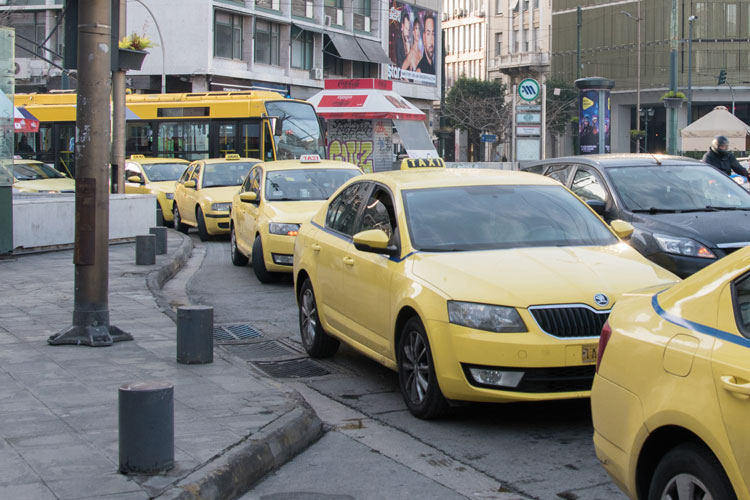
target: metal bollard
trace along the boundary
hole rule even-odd
[[[164,222],[163,213],[161,209],[159,207],[156,212],[156,225],[159,226],[164,226]]]
[[[177,308],[177,321],[176,358],[178,363],[185,364],[213,363],[213,308],[208,306],[185,306]]]
[[[156,236],[155,243],[155,255],[162,255],[167,253],[167,228],[163,226],[159,226],[157,227],[152,227],[149,229],[149,233]]]
[[[136,265],[154,265],[156,261],[155,252],[156,236],[151,234],[147,235],[136,235]]]
[[[118,415],[119,429],[119,471],[124,474],[133,473],[152,473],[168,471],[174,467],[174,418],[173,385],[166,382],[139,382],[120,386]]]

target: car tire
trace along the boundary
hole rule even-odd
[[[236,236],[234,224],[231,224],[230,229],[230,254],[232,262],[235,266],[247,266],[249,259],[245,255],[241,253],[237,246]]]
[[[200,240],[203,242],[210,240],[211,238],[207,230],[204,215],[200,206],[196,207],[196,219],[199,236]]]
[[[317,308],[317,304],[310,279],[306,279],[301,287],[298,300],[299,308],[299,317],[300,333],[303,346],[310,357],[315,358],[324,358],[332,356],[337,352],[340,342],[336,339],[330,336],[324,331],[320,322]]]
[[[694,498],[704,498],[699,496],[680,496],[677,492],[678,486],[686,486],[691,490],[705,493],[715,500],[736,500],[736,496],[727,476],[718,460],[705,445],[697,443],[685,443],[674,448],[665,454],[658,464],[652,478],[648,494],[648,500],[660,500],[664,499],[687,500]]]
[[[262,283],[272,283],[278,281],[279,277],[278,273],[269,272],[266,268],[264,259],[262,243],[259,234],[254,241],[252,249],[252,264],[254,273],[259,281]]]
[[[173,217],[174,227],[179,231],[185,234],[187,234],[189,230],[189,226],[187,224],[183,223],[176,203],[175,201],[173,209]]]
[[[441,392],[435,372],[433,359],[427,335],[421,320],[417,317],[412,317],[405,324],[399,341],[397,359],[399,384],[402,395],[409,410],[415,417],[422,419],[431,419],[438,418],[447,414],[450,408],[449,404]]]

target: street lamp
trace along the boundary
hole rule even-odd
[[[636,138],[636,150],[640,153],[640,120],[638,116],[641,112],[640,90],[641,84],[641,5],[641,1],[637,0],[637,15],[633,16],[630,12],[625,11],[621,11],[622,14],[636,21],[637,25],[637,73],[636,110],[636,129],[637,133]]]
[[[655,112],[653,108],[649,108],[640,111],[640,117],[644,118],[645,126],[645,138],[644,136],[645,145],[644,152],[648,153],[648,123],[650,119],[654,116]],[[640,118],[638,121],[640,122]]]
[[[688,52],[689,56],[688,61],[688,93],[687,116],[687,124],[692,123],[692,53],[693,31],[693,22],[699,18],[695,15],[691,15],[688,19],[689,23],[689,48]]]

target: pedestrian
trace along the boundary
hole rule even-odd
[[[734,172],[750,180],[747,169],[743,168],[732,153],[728,151],[729,143],[727,137],[719,135],[714,138],[710,147],[701,160],[721,171],[729,177]]]

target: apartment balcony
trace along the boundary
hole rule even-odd
[[[513,74],[522,70],[526,69],[539,72],[546,70],[550,64],[550,54],[547,52],[523,52],[525,53],[505,54],[491,58],[489,62],[488,71],[498,71],[509,74]]]

